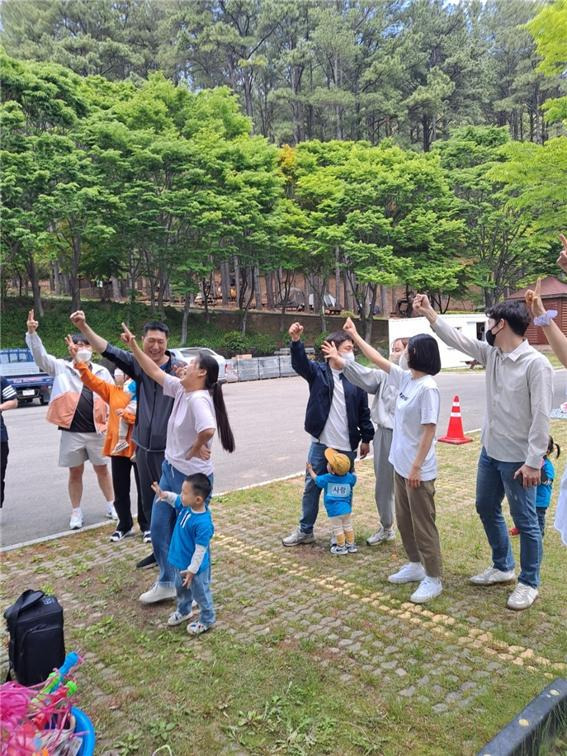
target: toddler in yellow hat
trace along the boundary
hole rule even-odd
[[[356,477],[351,471],[351,462],[349,457],[331,448],[327,448],[324,453],[327,463],[328,474],[316,475],[311,464],[307,463],[307,471],[316,485],[324,491],[324,504],[332,525],[335,543],[331,547],[331,553],[338,555],[343,555],[356,552],[357,548],[355,544],[352,520],[352,496],[353,488],[356,483]]]

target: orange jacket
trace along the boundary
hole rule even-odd
[[[109,405],[110,411],[108,421],[106,437],[103,449],[105,455],[110,456],[113,449],[119,439],[119,426],[120,416],[116,414],[116,410],[123,409],[131,402],[131,395],[118,386],[110,384],[94,375],[85,363],[77,363],[76,367],[80,373],[81,381],[89,388],[96,393]],[[131,457],[136,447],[131,438],[135,415],[126,412],[121,416],[129,425],[127,436],[128,448],[114,456]]]

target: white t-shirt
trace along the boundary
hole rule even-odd
[[[423,424],[437,424],[438,420],[440,402],[438,386],[432,376],[427,375],[414,380],[410,371],[405,371],[392,363],[387,382],[398,390],[394,418],[394,428],[389,460],[398,474],[405,478],[409,478],[409,473],[416,456],[423,431]],[[421,479],[425,481],[436,479],[437,471],[434,438],[421,469]]]
[[[163,389],[163,394],[174,398],[173,407],[168,422],[165,455],[166,460],[179,471],[187,475],[197,473],[212,474],[213,470],[212,458],[205,460],[194,457],[188,460],[186,455],[201,431],[212,428],[216,429],[216,418],[213,402],[209,392],[205,390],[187,392],[183,387],[179,378],[166,374]],[[207,444],[210,449],[212,445],[212,438]]]
[[[328,417],[326,423],[319,439],[315,439],[326,446],[333,449],[346,451],[351,450],[351,446],[349,432],[345,396],[343,382],[341,378],[342,371],[331,369],[334,381],[333,397]]]

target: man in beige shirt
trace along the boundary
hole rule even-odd
[[[414,312],[427,318],[438,337],[448,345],[469,355],[486,367],[486,410],[481,437],[482,447],[477,473],[476,506],[492,550],[493,565],[470,580],[477,585],[490,585],[515,580],[515,566],[506,524],[502,511],[502,502],[506,494],[513,520],[520,533],[521,569],[516,587],[508,600],[508,607],[517,610],[528,608],[538,596],[539,574],[542,552],[542,541],[535,508],[536,487],[540,480],[541,463],[548,444],[550,415],[553,391],[553,370],[548,360],[528,343],[524,336],[530,321],[530,316],[523,302],[505,302],[497,304],[488,311],[486,342],[469,338],[450,325],[434,311],[426,295],[416,295],[413,305]]]

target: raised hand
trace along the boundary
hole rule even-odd
[[[86,317],[84,311],[78,310],[70,314],[70,319],[73,324],[80,330],[82,326],[84,326],[86,322]]]
[[[32,309],[28,312],[27,325],[27,329],[29,334],[36,332],[39,325],[39,321],[35,320],[34,309]]]
[[[67,346],[70,355],[74,360],[76,357],[76,355],[79,348],[77,344],[74,343],[72,338],[69,334],[65,338],[65,342]]]
[[[356,336],[358,332],[354,323],[350,317],[348,317],[345,322],[343,326],[343,330],[352,336]]]
[[[532,317],[537,317],[543,315],[546,311],[541,298],[541,278],[538,278],[534,290],[528,289],[525,295],[525,303]]]
[[[425,294],[416,294],[414,298],[412,303],[412,307],[414,312],[419,315],[423,315],[425,311],[431,309],[431,305],[428,296]]]
[[[121,340],[126,344],[130,345],[134,342],[136,337],[134,335],[129,329],[123,321],[121,324],[122,329]]]
[[[321,349],[326,360],[340,358],[339,353],[334,341],[328,342],[329,341],[324,341],[321,346]]]
[[[567,272],[567,237],[561,233],[559,237],[562,243],[563,247],[558,258],[556,262],[561,269],[565,272]]]
[[[296,323],[292,323],[288,331],[290,338],[294,341],[299,341],[304,330],[304,327],[298,322],[294,322]]]

